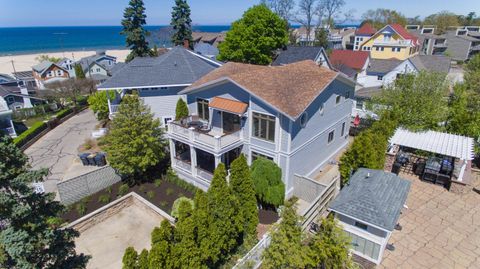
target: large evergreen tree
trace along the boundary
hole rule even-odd
[[[244,231],[245,235],[251,238],[256,238],[256,228],[259,222],[257,205],[254,185],[245,156],[243,154],[231,163],[230,185],[233,193],[237,198],[240,204],[240,210],[239,214],[242,216],[244,224]]]
[[[188,117],[189,113],[188,107],[185,101],[181,98],[179,98],[176,105],[176,111],[175,120],[181,120],[187,117]]]
[[[225,41],[219,45],[220,52],[218,59],[224,61],[230,61],[254,64],[267,65],[271,63],[275,50],[283,47],[287,44],[288,40],[287,22],[274,13],[266,6],[262,4],[253,7],[247,10],[241,19],[232,23],[230,31],[227,33]]]
[[[300,268],[305,268],[307,264],[310,264],[308,254],[308,248],[302,242],[303,240],[302,229],[300,225],[300,219],[296,212],[296,206],[294,201],[287,201],[282,209],[280,214],[281,220],[280,224],[275,226],[271,235],[271,242],[269,246],[263,253],[263,259],[262,268],[268,269],[287,268],[295,269]]]
[[[175,0],[175,5],[172,12],[171,25],[173,28],[172,43],[175,45],[183,45],[186,40],[189,42],[190,46],[192,45],[192,27],[191,25],[192,21],[190,17],[191,13],[190,8],[186,0]]]
[[[126,95],[123,99],[118,112],[112,122],[111,128],[109,132],[104,138],[102,142],[111,166],[122,174],[128,176],[139,176],[149,168],[159,163],[161,159],[165,156],[165,151],[163,133],[158,119],[154,119],[154,115],[146,105],[142,103],[137,95]]]
[[[71,228],[63,228],[59,226],[61,222],[58,217],[64,209],[60,203],[53,200],[53,194],[39,194],[34,192],[30,185],[34,182],[41,182],[47,174],[47,170],[32,171],[28,169],[27,158],[12,142],[9,137],[0,136],[0,217],[3,226],[0,232],[0,246],[2,246],[2,264],[7,268],[23,268],[30,269],[42,268],[46,269],[63,268],[85,268],[89,257],[82,254],[76,255],[75,250],[74,238],[80,234]]]
[[[135,269],[137,268],[137,264],[138,254],[136,250],[132,247],[128,247],[126,250],[122,259],[123,266],[122,269]]]
[[[126,44],[131,50],[130,54],[127,56],[126,61],[128,62],[132,60],[136,57],[142,57],[149,56],[151,52],[148,46],[148,42],[146,41],[146,37],[149,33],[143,27],[146,23],[146,18],[145,9],[144,5],[143,0],[130,0],[129,5],[124,11],[124,18],[122,21],[123,30],[121,33],[126,36]]]

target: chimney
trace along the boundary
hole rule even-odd
[[[190,49],[190,44],[188,39],[185,39],[183,45],[184,48],[186,49]]]

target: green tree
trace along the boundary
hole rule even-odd
[[[82,67],[80,64],[76,64],[74,65],[75,77],[78,79],[85,79],[86,77]]]
[[[449,109],[449,116],[447,122],[447,130],[448,132],[471,137],[475,139],[480,139],[480,98],[479,93],[469,90],[466,84],[457,84],[454,88],[454,92],[451,98]]]
[[[255,239],[256,235],[256,229],[259,221],[258,216],[258,211],[253,180],[245,157],[243,154],[231,163],[230,176],[230,186],[239,203],[240,209],[239,214],[242,216],[244,225],[244,231],[245,235]]]
[[[227,34],[224,42],[219,45],[219,54],[218,59],[224,61],[230,61],[266,65],[271,64],[274,51],[285,46],[288,41],[287,22],[274,13],[264,5],[256,5],[246,11],[241,19],[232,23],[230,31]]]
[[[151,234],[151,240],[152,240],[151,244],[154,245],[162,241],[165,241],[171,243],[173,240],[174,228],[167,220],[163,220],[160,225],[160,227],[155,227]]]
[[[172,12],[171,25],[173,28],[172,43],[177,46],[178,45],[183,45],[184,41],[188,41],[191,47],[192,45],[192,29],[191,25],[192,21],[190,17],[191,13],[190,8],[186,0],[175,0],[175,5]]]
[[[108,134],[103,139],[104,148],[106,152],[111,166],[124,175],[133,177],[138,176],[147,171],[147,169],[156,165],[165,157],[163,132],[158,119],[154,119],[154,115],[146,105],[142,103],[137,95],[126,95],[123,99],[118,112],[112,122],[112,125]]]
[[[472,90],[479,94],[480,94],[480,54],[477,54],[469,60],[465,68],[465,82],[470,90]]]
[[[96,116],[99,121],[108,119],[109,115],[108,99],[113,99],[115,95],[114,94],[113,92],[109,91],[98,91],[88,97],[88,103],[90,108],[94,112]]]
[[[138,257],[138,262],[137,269],[149,269],[148,255],[149,255],[148,251],[145,249],[144,248]]]
[[[441,11],[441,12],[427,16],[424,20],[424,25],[435,25],[436,27],[435,31],[439,34],[445,33],[448,27],[455,26],[459,26],[460,24],[457,15],[451,12],[447,11]]]
[[[326,30],[327,29],[320,28],[315,31],[315,43],[314,41],[315,46],[319,46],[324,48],[325,49],[329,48],[328,47],[328,34]]]
[[[303,244],[303,238],[302,229],[300,225],[300,218],[296,213],[296,208],[295,201],[287,201],[282,209],[280,214],[281,220],[280,224],[273,226],[271,237],[271,242],[269,246],[263,253],[263,259],[262,268],[269,269],[286,268],[296,269],[305,268],[309,264],[308,247]]]
[[[236,247],[243,228],[242,220],[238,213],[239,211],[239,203],[237,199],[232,193],[231,189],[228,185],[226,179],[226,172],[224,163],[220,163],[215,170],[211,184],[207,193],[208,201],[209,214],[211,214],[213,222],[211,224],[209,228],[211,232],[210,237],[212,244],[213,259],[212,264],[217,264],[221,263],[227,258],[229,253]]]
[[[15,146],[10,138],[6,136],[0,136],[0,200],[2,205],[0,209],[0,218],[4,224],[0,232],[0,246],[2,246],[3,263],[6,268],[24,268],[28,269],[43,268],[47,269],[62,268],[85,268],[89,257],[82,254],[76,255],[74,239],[80,233],[70,228],[61,228],[58,216],[63,212],[64,208],[59,202],[55,201],[53,194],[37,194],[31,187],[32,182],[42,182],[48,171],[44,170],[31,170],[27,163],[27,157]]]
[[[142,57],[149,56],[151,52],[148,46],[148,42],[146,41],[146,37],[149,33],[143,27],[146,23],[146,17],[144,4],[143,0],[130,0],[129,5],[124,11],[123,19],[122,22],[123,30],[121,34],[126,36],[126,44],[131,50],[130,54],[126,57],[126,63],[132,60],[136,57]]]
[[[337,224],[333,217],[323,218],[320,230],[314,237],[309,246],[310,250],[309,255],[314,268],[327,268],[335,269],[352,268],[352,261],[349,255],[349,251],[351,244],[351,240]]]
[[[447,107],[449,88],[446,78],[446,74],[421,71],[418,75],[407,75],[397,80],[381,92],[379,96],[373,99],[373,103],[382,105],[376,107],[377,114],[382,114],[387,110],[394,115],[400,125],[413,131],[432,129],[437,130],[440,128],[440,123],[446,121],[448,105]]]
[[[56,63],[60,61],[61,60],[62,60],[61,58],[49,56],[50,55],[40,55],[36,57],[35,60],[39,62],[50,61],[48,62]]]
[[[253,163],[251,167],[251,175],[253,179],[257,198],[262,203],[270,205],[277,207],[284,203],[285,195],[285,185],[281,179],[282,173],[281,168],[277,166],[274,162],[269,160],[265,158],[257,158]]]
[[[185,101],[181,98],[179,98],[176,105],[176,113],[175,120],[181,120],[189,116],[189,112],[188,107]]]
[[[128,247],[125,251],[124,255],[122,259],[123,266],[121,267],[124,269],[137,269],[137,264],[138,254],[136,250],[132,247]]]
[[[191,204],[192,208],[194,207],[194,202],[192,199],[185,197],[179,197],[179,198],[175,200],[172,207],[171,216],[173,216],[175,218],[179,218],[179,208],[181,203],[185,201]]]
[[[394,10],[379,8],[375,10],[371,9],[365,12],[362,16],[364,22],[368,22],[377,29],[381,29],[388,24],[399,24],[403,26],[407,25],[407,18],[402,14]]]
[[[151,234],[152,246],[148,258],[149,268],[173,268],[173,261],[174,263],[173,252],[174,227],[166,220],[163,220],[160,225],[160,227],[155,227]]]

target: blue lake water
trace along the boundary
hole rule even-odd
[[[125,37],[120,34],[122,30],[122,26],[81,26],[79,27],[29,27],[7,28],[0,28],[0,55],[61,51],[72,50],[120,49],[125,48]],[[170,46],[169,38],[165,34],[161,35],[163,26],[146,26],[146,29],[152,33],[149,39],[152,47],[155,43],[158,47],[165,46]],[[217,32],[225,31],[229,30],[230,26],[226,25],[215,26],[209,25],[203,26],[194,26],[194,31]]]

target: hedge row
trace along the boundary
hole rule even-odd
[[[57,113],[56,114],[56,118],[59,120],[72,113],[72,108],[66,108],[61,110]]]
[[[168,168],[166,176],[164,178],[165,180],[174,184],[192,193],[196,193],[200,189],[193,185],[179,178],[177,174],[170,168]]]
[[[47,124],[44,122],[36,122],[27,130],[14,139],[14,143],[19,147],[23,146],[24,145],[31,139],[47,128]]]

